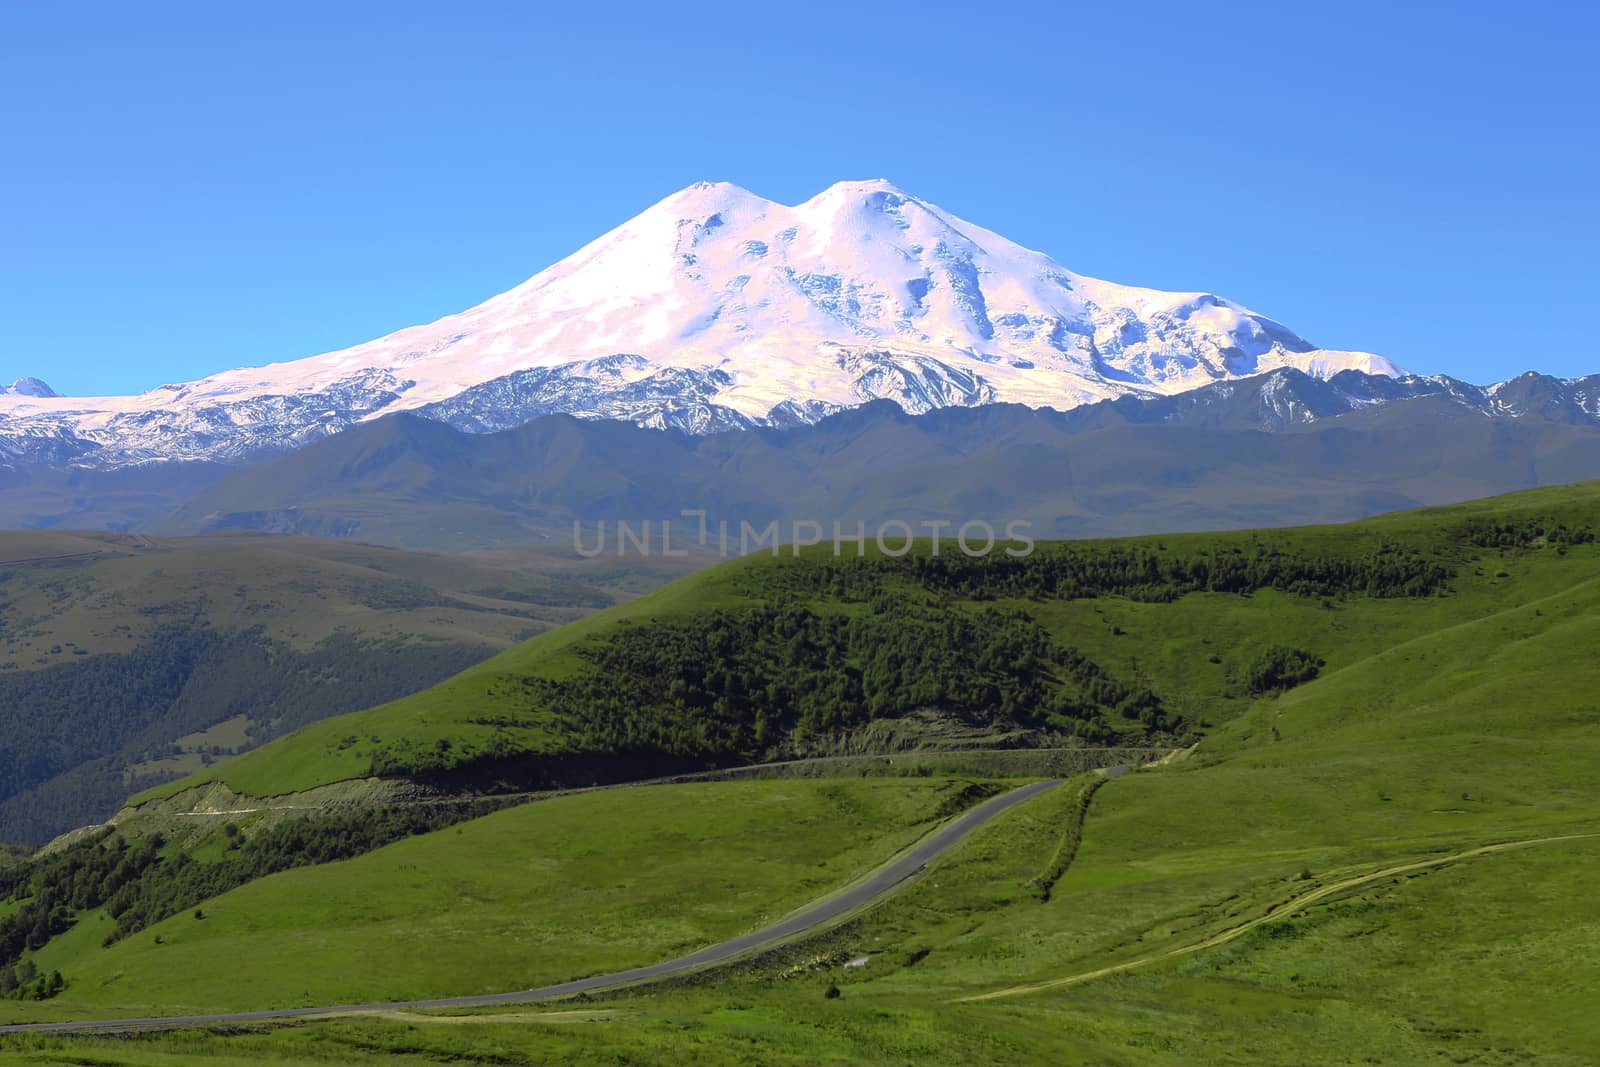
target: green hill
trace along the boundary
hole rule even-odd
[[[472,784],[535,787],[837,750],[838,739],[923,706],[1004,732],[1021,727],[1037,742],[1146,743],[1190,736],[1239,715],[1274,679],[1253,677],[1273,655],[1300,654],[1332,671],[1382,651],[1404,637],[1477,618],[1561,588],[1588,563],[1590,545],[1547,544],[1551,536],[1591,537],[1600,485],[1588,484],[1401,514],[1341,526],[1041,544],[1030,558],[967,559],[947,545],[937,559],[926,542],[904,559],[833,557],[831,546],[735,560],[517,646],[424,693],[353,715],[329,719],[160,791],[167,796],[206,780],[220,780],[239,793],[267,797],[373,774]],[[1507,526],[1504,548],[1485,532]]]
[[[151,989],[160,987],[162,1002],[197,1010],[217,1010],[343,1002],[356,998],[407,999],[446,989],[460,993],[495,992],[625,966],[638,959],[670,956],[735,933],[839,887],[913,840],[960,795],[960,787],[946,780],[910,780],[699,783],[663,789],[639,787],[562,797],[501,812],[343,862],[288,871],[214,898],[197,919],[192,909],[102,949],[103,923],[87,922],[34,956],[38,969],[73,974],[74,994],[47,1006],[106,1015],[139,1013]],[[250,982],[232,983],[245,960]],[[764,839],[782,848],[750,849]]]
[[[1165,764],[1109,778],[1078,778],[1007,813],[894,897],[824,939],[690,983],[598,999],[561,1024],[560,1005],[446,1018],[420,1013],[205,1038],[27,1039],[41,1062],[366,1062],[700,1062],[1583,1063],[1600,1041],[1591,1010],[1600,927],[1587,903],[1600,863],[1600,709],[1599,483],[1589,483],[1335,527],[1052,545],[1025,561],[748,559],[701,574],[513,649],[432,691],[351,717],[373,752],[423,752],[432,737],[459,738],[413,776],[442,782],[495,760],[605,754],[594,733],[560,714],[574,694],[603,715],[619,691],[645,696],[633,726],[670,725],[705,705],[703,732],[658,731],[651,755],[757,757],[734,726],[743,685],[761,682],[783,746],[888,732],[900,683],[865,681],[897,636],[871,620],[899,620],[923,643],[948,716],[1037,736],[1200,740]],[[93,913],[33,954],[64,973],[65,991],[10,1017],[82,1017],[110,1005],[174,1008],[203,1002],[159,964],[206,951],[242,974],[279,975],[293,946],[336,946],[342,996],[454,992],[468,979],[420,951],[401,973],[346,932],[398,894],[416,911],[438,890],[437,924],[459,907],[500,921],[457,928],[461,946],[483,944],[485,974],[584,973],[663,957],[668,943],[637,936],[635,894],[606,895],[573,857],[629,855],[685,894],[651,898],[661,935],[718,890],[696,879],[719,864],[672,865],[706,822],[691,810],[794,812],[797,838],[739,817],[715,853],[786,863],[816,812],[815,783],[732,782],[593,792],[502,812],[340,862],[275,874],[208,903],[219,924],[182,913],[102,951]],[[711,620],[804,609],[855,640],[837,651],[861,684],[859,716],[811,730],[803,694],[785,693],[784,649],[733,672],[733,685],[664,695],[644,684],[659,662],[639,649],[670,649],[680,671],[705,639],[720,663],[746,664],[743,644]],[[321,724],[215,768],[234,789],[280,793],[372,769],[324,744]],[[526,899],[558,916],[593,902],[503,964],[492,942],[526,910],[487,891],[449,892],[493,838],[508,869],[545,870]],[[886,845],[926,813],[942,779],[850,783],[906,815],[882,815]],[[1048,638],[996,656],[955,618],[992,618]],[[967,645],[940,646],[925,621],[936,612]],[[836,855],[872,839],[846,821]],[[537,726],[472,722],[521,709]],[[994,690],[941,680],[952,663]],[[520,756],[488,745],[500,730],[526,746]],[[835,885],[868,862],[861,852],[834,868]],[[852,678],[822,648],[818,676]],[[585,947],[542,972],[538,957]],[[139,975],[135,997],[117,988],[117,974]],[[999,710],[1017,692],[1043,705]],[[988,717],[960,704],[993,696]],[[771,891],[780,909],[806,897]]]

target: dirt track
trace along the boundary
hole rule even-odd
[[[1306,907],[1342,892],[1368,883],[1449,864],[1489,854],[1561,841],[1600,837],[1600,833],[1584,833],[1521,840],[1482,846],[1461,852],[1389,867],[1325,885],[1296,896],[1270,909],[1263,915],[1232,927],[1196,943],[1097,969],[1047,981],[1015,986],[958,999],[961,1003],[993,1000],[1062,988],[1226,944],[1266,923],[1282,919]]]

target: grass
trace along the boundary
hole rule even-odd
[[[23,1062],[200,1063],[1083,1063],[1106,1064],[1592,1063],[1600,1032],[1592,1007],[1600,982],[1600,921],[1590,904],[1600,869],[1600,836],[1600,811],[1593,773],[1600,760],[1600,549],[1486,551],[1464,562],[1450,597],[1420,601],[1307,601],[1265,593],[1248,598],[1191,596],[1166,606],[1115,600],[1034,606],[1094,656],[1144,670],[1152,680],[1187,693],[1214,729],[1188,757],[1105,781],[1093,795],[1070,861],[1044,900],[1037,880],[1054,875],[1075,818],[1077,788],[1051,791],[1005,814],[880,907],[815,943],[693,983],[605,997],[583,1006],[604,1013],[562,1026],[529,1021],[530,1008],[449,1023],[416,1019],[346,1019],[239,1035],[164,1035],[129,1041],[33,1038],[0,1046]],[[1562,512],[1594,522],[1595,485],[1361,523],[1362,534],[1436,542],[1467,516]],[[1306,646],[1329,660],[1322,677],[1282,695],[1250,700],[1227,677],[1250,646],[1274,638]],[[1483,846],[1553,837],[1565,838],[1495,852]],[[1071,985],[1061,980],[1126,964],[1124,969]],[[1283,536],[1339,539],[1339,528]],[[151,974],[149,982],[176,988],[183,980]]]
[[[839,781],[732,782],[606,790],[524,805],[347,861],[271,875],[206,903],[201,921],[186,912],[103,950],[94,931],[80,937],[77,930],[48,947],[50,965],[71,976],[68,992],[43,1006],[0,1002],[0,1018],[230,1010],[251,1007],[393,1000],[504,991],[656,962],[762,924],[841,886],[923,834],[965,783],[946,778]]]
[[[1598,857],[1595,849],[1569,845],[1486,858],[1345,897],[1297,921],[1172,965],[1129,973],[1057,993],[979,1004],[952,1003],[928,976],[958,968],[983,982],[1036,939],[1071,952],[1056,929],[1072,906],[1023,902],[1024,879],[1050,847],[1061,798],[1047,794],[977,835],[962,853],[855,933],[872,962],[854,973],[833,969],[782,980],[744,973],[720,984],[604,999],[563,1021],[561,1005],[458,1016],[345,1019],[255,1033],[157,1035],[141,1038],[10,1039],[0,1047],[17,1062],[150,1064],[443,1063],[1061,1063],[1132,1064],[1526,1062],[1582,1065],[1594,1046],[1591,985],[1575,965],[1600,947],[1600,934],[1592,920],[1576,922]],[[1015,908],[1029,911],[1037,934],[1015,941],[998,921]],[[891,929],[911,922],[921,941],[893,942]],[[823,996],[830,981],[843,989],[837,1001]],[[915,917],[938,912],[939,928]],[[976,925],[985,936],[959,933]]]

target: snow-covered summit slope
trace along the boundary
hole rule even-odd
[[[46,382],[34,377],[22,377],[15,380],[9,385],[0,385],[0,396],[25,396],[39,398],[49,398],[57,395]]]
[[[839,183],[798,206],[783,206],[728,183],[700,183],[681,190],[522,284],[467,311],[337,352],[256,368],[241,368],[134,397],[82,398],[0,394],[0,454],[80,454],[84,463],[112,463],[164,458],[226,458],[266,448],[285,449],[381,413],[415,408],[466,428],[495,430],[555,410],[704,432],[738,426],[803,422],[875,398],[891,398],[910,410],[1005,401],[1061,408],[1130,393],[1172,393],[1287,366],[1324,377],[1348,369],[1395,376],[1400,369],[1378,355],[1318,349],[1280,324],[1212,294],[1162,292],[1091,279],[879,180]]]

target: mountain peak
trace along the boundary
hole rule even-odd
[[[871,178],[860,180],[845,180],[834,183],[821,192],[818,196],[869,194],[875,192],[885,192],[894,194],[911,199],[915,198],[886,178]]]
[[[797,205],[788,205],[767,199],[737,184],[725,181],[697,181],[666,197],[637,218],[644,219],[655,214],[666,214],[678,219],[702,219],[713,214],[743,211],[747,214],[764,215],[770,211],[816,214],[820,211],[838,210],[862,203],[880,210],[892,210],[908,203],[926,207],[926,203],[883,177],[836,182]]]
[[[929,211],[930,205],[887,180],[879,179],[836,182],[793,209],[802,214],[834,213],[858,209],[889,214],[900,213],[907,205]]]
[[[39,378],[26,376],[17,378],[8,386],[0,387],[0,394],[9,395],[25,396],[37,398],[53,398],[59,395],[47,384]]]
[[[725,181],[703,181],[695,182],[666,197],[655,205],[655,209],[669,208],[675,211],[702,212],[714,212],[733,204],[754,202],[760,204],[769,203],[762,198],[741,186]]]

